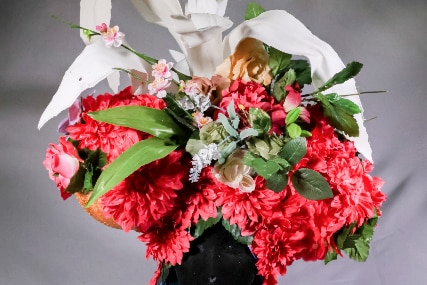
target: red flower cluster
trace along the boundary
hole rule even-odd
[[[370,176],[369,173],[372,169],[372,164],[367,161],[361,161],[356,155],[356,150],[352,142],[341,142],[330,125],[320,115],[317,110],[311,110],[317,123],[312,131],[312,136],[307,139],[307,155],[295,166],[294,170],[304,167],[313,169],[321,173],[330,184],[334,194],[333,198],[318,201],[308,200],[297,193],[290,183],[283,193],[283,198],[273,214],[254,235],[253,251],[258,259],[257,265],[260,274],[265,277],[265,284],[271,285],[277,283],[277,277],[286,273],[286,266],[298,259],[311,260],[323,260],[330,248],[335,248],[333,235],[343,227],[355,222],[360,226],[375,214],[382,215],[379,208],[386,196],[379,190],[383,183],[380,178]]]
[[[307,151],[305,157],[300,160],[289,173],[289,184],[280,194],[268,189],[262,176],[253,176],[255,187],[253,191],[247,192],[226,185],[214,177],[211,166],[204,167],[197,182],[191,183],[188,178],[192,162],[184,150],[176,150],[163,158],[144,165],[100,198],[104,216],[112,219],[126,231],[135,230],[141,232],[139,240],[147,243],[146,257],[152,256],[160,264],[165,262],[174,265],[180,264],[193,239],[189,229],[200,221],[216,217],[220,208],[222,218],[239,227],[243,236],[253,236],[252,251],[256,257],[259,274],[263,276],[265,285],[277,284],[277,277],[286,273],[287,267],[295,260],[322,260],[331,248],[337,250],[334,241],[334,233],[355,222],[359,227],[376,214],[381,215],[380,206],[385,199],[380,190],[382,179],[368,175],[373,166],[370,162],[359,160],[353,142],[340,140],[334,130],[320,113],[318,108],[304,109],[303,119],[313,118],[311,128],[312,136],[307,138]],[[146,133],[93,120],[87,113],[118,106],[137,105],[160,109],[165,107],[163,100],[147,95],[133,96],[129,87],[116,95],[106,94],[95,97],[90,96],[82,100],[81,120],[67,128],[71,139],[78,141],[77,149],[62,136],[59,145],[50,145],[43,163],[65,199],[69,195],[65,190],[74,174],[78,171],[81,161],[76,150],[86,148],[105,152],[110,162],[135,143],[150,136]],[[286,102],[277,103],[258,83],[235,80],[228,90],[224,92],[220,107],[226,108],[233,99],[237,113],[252,107],[264,109],[272,119],[274,132],[281,134],[286,114],[283,104],[292,109],[299,104],[299,86],[287,88],[291,98]],[[334,194],[333,198],[318,201],[308,200],[297,193],[292,184],[292,173],[301,168],[314,169],[327,180]],[[150,284],[155,284],[162,271],[160,266]]]
[[[144,232],[166,215],[174,206],[178,195],[176,192],[182,189],[185,181],[187,180],[189,167],[181,161],[183,153],[176,150],[163,159],[157,160],[143,166],[115,187],[100,198],[103,206],[105,216],[113,218],[122,228],[125,231],[136,229]]]
[[[150,107],[160,109],[165,107],[164,101],[153,96],[145,95],[134,96],[130,86],[114,96],[110,94],[98,95],[97,97],[89,96],[82,100],[83,111],[81,115],[81,121],[73,125],[67,127],[67,131],[71,139],[79,141],[79,149],[86,148],[92,150],[100,149],[107,154],[108,161],[111,162],[121,154],[125,150],[137,142],[148,137],[148,134],[132,129],[97,121],[91,118],[87,113],[102,110],[113,107],[134,105]]]
[[[284,131],[280,130],[284,127],[286,114],[282,103],[276,103],[273,97],[268,94],[263,86],[255,82],[246,82],[240,79],[238,79],[232,83],[228,90],[222,92],[223,98],[219,106],[225,109],[233,99],[236,111],[239,112],[239,107],[243,106],[245,111],[247,111],[251,108],[260,108],[270,115],[272,122],[272,127],[271,131],[280,134]]]

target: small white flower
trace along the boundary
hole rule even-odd
[[[198,181],[201,172],[203,168],[211,164],[212,160],[217,160],[221,157],[221,153],[219,152],[217,144],[211,143],[198,151],[198,153],[194,155],[191,164],[192,162],[192,168],[190,169],[190,173],[189,180],[194,183]]]

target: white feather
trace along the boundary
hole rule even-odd
[[[96,26],[102,23],[110,24],[111,14],[111,10],[112,6],[111,4],[111,0],[81,0],[80,5],[80,26],[86,28],[93,30],[96,30]],[[85,43],[89,44],[88,38],[84,35],[82,29],[80,32],[80,36]]]
[[[145,72],[149,66],[138,57],[126,49],[120,48],[107,48],[101,38],[95,38],[91,44],[85,47],[83,51],[75,60],[66,72],[58,89],[42,115],[38,125],[39,130],[47,121],[56,116],[62,111],[70,107],[83,91],[94,86],[111,74],[118,71],[113,68],[119,68],[128,70],[133,69]]]

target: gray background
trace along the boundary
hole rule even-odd
[[[108,228],[94,221],[81,210],[75,200],[62,201],[41,163],[49,142],[57,143],[56,126],[61,118],[50,121],[40,132],[36,128],[39,117],[57,88],[64,72],[84,47],[76,31],[50,18],[52,13],[77,24],[79,20],[79,1],[27,0],[1,0],[0,7],[0,135],[0,285],[63,284],[147,284],[155,269],[154,262],[145,260],[145,246],[136,239],[137,235]],[[320,262],[297,262],[288,268],[288,275],[279,279],[279,284],[329,284],[418,285],[427,284],[427,222],[427,166],[427,121],[426,77],[427,53],[426,25],[427,13],[427,1],[317,0],[264,1],[258,1],[267,9],[284,9],[295,15],[317,35],[332,45],[342,57],[344,62],[355,60],[363,62],[365,66],[357,80],[360,91],[387,89],[389,93],[362,96],[366,118],[378,117],[366,123],[374,153],[375,173],[386,181],[383,190],[388,196],[372,245],[371,254],[366,263],[357,263],[345,258],[325,266]],[[112,24],[118,24],[133,47],[157,58],[167,57],[167,48],[177,46],[165,30],[143,21],[127,0],[113,0]],[[230,0],[226,14],[237,24],[241,21],[247,0]],[[96,90],[103,93],[105,85]]]

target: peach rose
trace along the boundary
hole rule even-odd
[[[224,62],[217,67],[216,74],[220,75],[226,78],[229,78],[233,80],[240,78],[247,82],[253,81],[263,85],[268,85],[271,83],[272,77],[268,63],[269,61],[269,56],[265,50],[262,42],[253,38],[245,38],[239,42],[233,55],[224,60]]]
[[[253,169],[243,163],[243,158],[245,154],[245,151],[239,149],[229,155],[225,163],[221,165],[216,163],[213,169],[213,173],[216,179],[217,179],[224,184],[229,186],[235,189],[239,189],[244,192],[252,192],[255,188],[255,183],[251,175]]]

